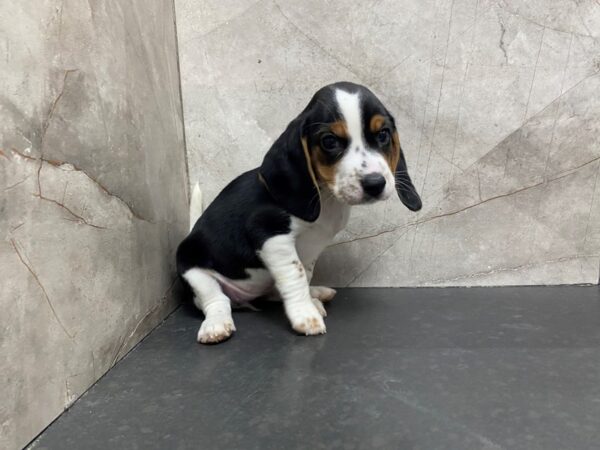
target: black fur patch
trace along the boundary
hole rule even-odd
[[[276,205],[274,201],[258,178],[258,168],[243,174],[234,180],[223,190],[203,213],[190,233],[177,248],[177,271],[181,275],[191,268],[196,267],[211,269],[231,279],[248,279],[247,268],[265,268],[256,253],[268,237],[289,233],[290,215]]]

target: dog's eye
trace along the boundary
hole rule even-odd
[[[326,134],[328,135],[324,135],[321,139],[321,145],[324,150],[328,150],[331,151],[337,149],[337,148],[339,144],[339,139],[335,136],[331,134]]]
[[[379,145],[384,146],[390,143],[390,133],[389,129],[385,128],[378,132],[376,138]]]

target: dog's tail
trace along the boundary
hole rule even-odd
[[[196,183],[193,188],[191,195],[190,204],[190,231],[194,226],[196,222],[199,218],[203,212],[202,201],[202,193],[200,188],[199,183]]]

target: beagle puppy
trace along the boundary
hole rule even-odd
[[[246,303],[260,296],[275,294],[281,298],[287,316],[294,331],[304,335],[317,335],[326,333],[324,303],[336,295],[333,289],[309,285],[315,263],[320,254],[348,221],[350,205],[371,203],[387,199],[395,192],[406,207],[413,211],[419,210],[422,204],[408,174],[393,117],[376,96],[366,87],[348,82],[339,82],[321,88],[313,97],[304,110],[291,122],[265,155],[261,166],[242,174],[226,186],[195,222],[200,197],[199,190],[195,187],[191,202],[191,220],[196,223],[177,249],[177,271],[193,291],[195,305],[206,315],[197,336],[200,343],[216,343],[227,339],[235,330],[231,309],[232,304]]]

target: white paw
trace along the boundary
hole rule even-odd
[[[287,311],[287,314],[293,329],[300,334],[311,335],[326,334],[326,328],[322,316],[316,306],[315,306],[312,301],[309,303],[305,303],[300,307],[294,307],[291,311]]]
[[[224,315],[209,316],[203,321],[198,332],[197,341],[204,344],[221,342],[229,338],[236,329],[231,315],[223,314]]]
[[[310,293],[311,297],[319,299],[322,302],[327,302],[333,299],[337,292],[336,290],[328,287],[320,286],[310,286]]]
[[[322,317],[326,317],[327,315],[326,309],[325,309],[323,304],[322,301],[317,298],[313,298],[311,299],[313,303]]]

